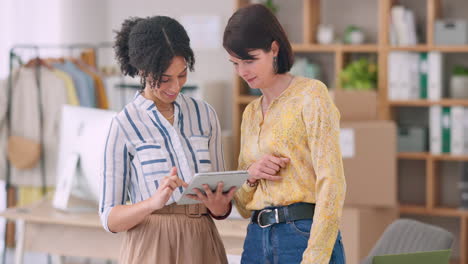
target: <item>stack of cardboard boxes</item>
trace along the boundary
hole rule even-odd
[[[333,99],[341,114],[341,142],[344,170],[347,183],[347,191],[341,226],[342,235],[348,264],[358,264],[367,255],[388,225],[398,217],[397,201],[396,126],[392,121],[377,120],[377,98],[375,92],[351,91],[336,91],[332,93]]]

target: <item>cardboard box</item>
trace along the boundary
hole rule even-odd
[[[345,205],[379,207],[393,207],[397,206],[397,166],[396,154],[396,125],[390,121],[368,121],[364,122],[342,122],[341,127],[340,139],[343,159],[344,171],[347,184],[347,191]]]
[[[333,90],[335,91],[330,91],[330,95],[340,112],[341,116],[341,121],[364,121],[375,120],[378,118],[377,111],[377,95],[375,91],[355,91],[337,90]]]
[[[359,264],[368,254],[383,233],[387,226],[397,219],[398,213],[396,209],[392,208],[379,209],[351,207],[345,207],[343,210],[343,214],[341,224],[341,229],[347,264]]]

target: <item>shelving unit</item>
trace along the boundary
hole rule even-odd
[[[464,264],[468,263],[468,246],[467,242],[468,232],[468,211],[455,208],[447,208],[440,205],[440,183],[443,176],[439,174],[439,170],[440,162],[451,161],[468,162],[468,155],[463,155],[459,156],[443,154],[439,155],[434,155],[430,153],[398,153],[398,160],[421,160],[425,162],[425,170],[426,190],[425,204],[422,206],[400,204],[400,213],[406,215],[417,215],[421,216],[455,218],[458,219],[460,223],[459,243],[460,249],[460,259],[452,259],[451,263],[457,263]],[[443,0],[426,0],[427,8],[427,43],[414,46],[388,46],[380,50],[379,54],[382,58],[382,63],[386,62],[389,52],[396,51],[428,52],[433,51],[437,51],[445,53],[468,53],[468,45],[458,46],[438,46],[433,43],[434,24],[436,19],[441,16],[441,4]],[[440,105],[441,106],[463,106],[468,107],[468,100],[450,99],[443,99],[438,101],[422,100],[398,101],[389,101],[387,98],[386,76],[387,72],[382,70],[385,65],[379,64],[381,70],[379,76],[385,80],[379,88],[380,101],[381,105],[380,113],[382,118],[387,119],[395,119],[395,111],[400,107],[427,107]],[[390,10],[391,0],[383,0],[384,9]],[[388,20],[388,15],[384,20]]]
[[[391,51],[406,51],[423,52],[434,51],[438,51],[446,53],[461,53],[468,52],[468,45],[456,46],[444,46],[422,45],[416,45],[414,46],[392,46],[387,48]]]
[[[418,153],[420,152],[402,152],[397,155],[398,159],[417,160],[430,160],[428,159],[435,161],[468,161],[468,155],[435,155],[428,153],[424,152]]]
[[[368,44],[366,45],[342,45],[338,44],[334,45],[327,45],[305,44],[292,44],[292,49],[296,52],[331,52],[355,52],[357,53],[362,52],[364,53],[377,52],[379,48],[377,45]]]
[[[468,106],[468,100],[452,99],[444,99],[439,101],[421,100],[416,100],[394,101],[388,101],[388,105],[391,107],[426,107],[438,105],[443,106]]]
[[[436,105],[445,106],[468,106],[468,100],[443,99],[439,101],[420,100],[402,101],[388,101],[387,71],[388,56],[390,52],[397,51],[423,52],[438,51],[445,53],[468,53],[468,45],[458,46],[438,46],[433,43],[435,19],[441,17],[443,0],[420,0],[421,5],[427,5],[425,10],[426,43],[410,46],[390,46],[389,33],[390,10],[396,0],[378,0],[378,34],[376,43],[360,45],[344,45],[338,44],[326,45],[316,44],[315,37],[317,26],[320,22],[321,0],[301,0],[303,7],[303,43],[292,43],[293,51],[302,54],[330,54],[334,56],[334,75],[337,76],[345,68],[347,56],[354,53],[368,53],[376,55],[379,70],[378,77],[378,96],[379,104],[378,108],[379,118],[385,120],[396,120],[396,110],[401,107],[427,107]],[[397,156],[398,160],[410,160],[423,161],[425,165],[425,205],[400,205],[400,214],[409,215],[454,218],[460,221],[460,231],[458,235],[460,250],[460,259],[451,259],[451,263],[468,264],[468,212],[454,208],[440,207],[440,181],[442,176],[438,171],[439,163],[446,161],[468,161],[468,156],[436,155],[429,153],[399,153]],[[234,100],[233,123],[235,145],[234,143],[235,158],[239,152],[239,131],[243,111],[247,105],[258,97],[248,94],[248,88],[244,82],[236,76],[234,86]],[[242,0],[237,0],[237,8],[247,5],[250,1]],[[340,89],[339,83],[335,82],[334,89]],[[358,0],[355,5],[360,5]]]

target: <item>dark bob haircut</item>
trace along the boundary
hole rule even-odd
[[[272,42],[275,41],[279,44],[278,63],[278,74],[289,72],[294,62],[291,45],[283,28],[273,13],[263,5],[259,4],[254,4],[239,9],[230,18],[224,32],[223,41],[223,45],[227,52],[233,56],[243,60],[255,60],[248,52],[257,49],[261,49],[266,52],[270,52]]]
[[[151,87],[155,87],[156,84],[159,84],[163,73],[168,69],[173,58],[177,56],[183,57],[187,63],[188,70],[193,71],[195,60],[193,52],[190,46],[190,40],[183,26],[174,19],[164,16],[156,16],[144,18],[133,17],[124,21],[122,25],[121,30],[116,32],[115,43],[114,47],[117,59],[120,65],[121,70],[124,74],[132,77],[141,74],[143,89],[146,84],[146,77],[150,76],[152,80]]]

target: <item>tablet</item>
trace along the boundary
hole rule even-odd
[[[227,192],[233,187],[240,188],[244,182],[248,179],[248,175],[247,171],[226,171],[224,172],[217,172],[201,173],[197,173],[182,194],[181,198],[176,203],[180,205],[185,204],[193,204],[202,203],[196,200],[191,199],[186,196],[188,194],[196,194],[192,191],[195,187],[203,191],[203,184],[209,184],[211,191],[216,191],[217,186],[219,182],[224,182],[223,192]]]

